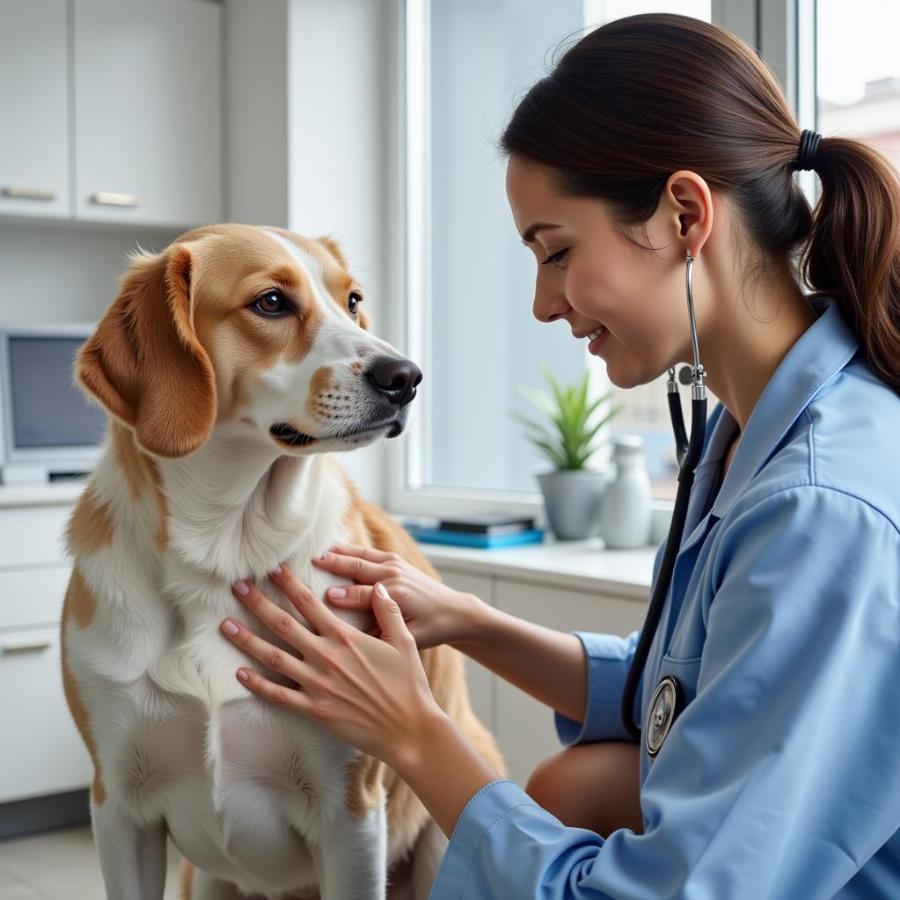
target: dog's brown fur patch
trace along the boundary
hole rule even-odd
[[[81,572],[80,568],[76,566],[72,573],[66,596],[66,603],[76,625],[80,628],[86,628],[93,622],[96,611],[96,603],[94,597]]]
[[[162,551],[166,548],[168,541],[168,508],[159,468],[154,460],[139,448],[131,431],[119,423],[113,422],[111,426],[113,445],[116,460],[122,471],[129,488],[130,497],[135,500],[140,500],[148,488],[153,491],[159,519],[156,538],[157,547]]]
[[[73,555],[90,555],[111,544],[113,539],[113,525],[111,512],[107,506],[99,501],[93,488],[90,484],[82,494],[68,525],[67,532],[67,544]]]
[[[90,728],[88,712],[67,662],[66,629],[70,616],[76,616],[75,610],[83,600],[77,600],[73,595],[73,588],[80,580],[84,590],[89,591],[76,566],[64,604],[61,625],[61,662],[64,693],[70,712],[94,764],[94,776],[92,784],[92,800],[97,805],[101,805],[105,802],[106,794],[96,743]],[[76,592],[81,588],[74,587]]]
[[[376,758],[363,753],[348,767],[347,776],[347,787],[346,802],[351,815],[357,820],[361,820],[371,811],[376,808],[383,798],[383,777],[384,763]]]

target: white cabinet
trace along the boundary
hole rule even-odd
[[[632,597],[619,597],[597,591],[568,589],[521,580],[502,575],[478,575],[439,564],[432,558],[444,582],[459,590],[475,594],[504,612],[552,628],[564,631],[584,630],[625,635],[642,626],[648,606]],[[471,660],[467,660],[467,672],[475,710],[481,720],[493,731],[506,762],[509,777],[523,787],[540,761],[562,749],[555,732],[552,710]]]
[[[564,631],[581,630],[625,635],[642,625],[647,609],[646,605],[634,601],[576,591],[557,589],[510,580],[498,579],[495,588],[496,606],[503,611],[538,624]],[[562,749],[556,734],[551,710],[504,680],[497,678],[495,733],[506,758],[510,777],[523,787],[540,761]]]
[[[60,618],[70,567],[64,553],[63,532],[72,507],[70,502],[47,505],[0,505],[0,803],[83,788],[91,782],[92,763],[67,707],[62,684],[60,652]]]
[[[464,662],[468,687],[472,709],[476,715],[485,725],[493,730],[493,723],[496,717],[495,704],[495,695],[497,679],[492,672],[466,656]],[[493,585],[491,577],[444,570],[440,573],[443,581],[459,591],[476,595],[493,606]]]
[[[75,0],[73,26],[76,183],[75,216],[82,219],[168,225],[214,222],[222,220],[222,11],[220,5],[204,0]]]
[[[0,802],[64,792],[85,787],[90,782],[93,770],[89,755],[75,726],[65,700],[62,684],[60,649],[60,628],[58,624],[49,627],[12,631],[0,630],[0,720],[3,724],[3,737],[0,748]]]
[[[67,0],[0,0],[0,213],[33,216],[67,217],[70,213],[68,72],[67,67]]]
[[[223,184],[223,15],[220,3],[197,0],[0,0],[0,213],[183,228],[224,219]]]

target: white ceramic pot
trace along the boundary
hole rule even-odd
[[[543,493],[548,523],[555,536],[561,540],[585,539],[597,535],[602,498],[610,479],[608,474],[589,469],[553,470],[536,476]]]

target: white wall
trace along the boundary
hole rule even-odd
[[[0,219],[0,320],[7,323],[96,322],[118,294],[118,281],[129,266],[125,254],[139,245],[148,250],[161,250],[179,233],[150,229],[138,229],[70,222],[53,223],[42,220]]]
[[[367,290],[366,308],[378,333],[391,341],[387,326],[390,299],[384,296],[388,231],[384,213],[384,174],[387,163],[384,111],[390,101],[385,83],[389,68],[386,18],[395,0],[224,0],[226,220],[284,226],[312,236],[331,232],[343,245],[354,271]],[[160,250],[182,231],[96,225],[88,223],[0,218],[0,321],[23,323],[50,321],[96,321],[117,295],[118,280],[127,268],[126,252],[140,245],[149,250]],[[367,499],[384,503],[383,444],[339,456]]]
[[[311,236],[331,233],[344,248],[352,270],[366,289],[365,308],[373,320],[374,331],[403,350],[388,332],[389,305],[403,300],[385,296],[389,228],[385,215],[388,129],[384,126],[392,100],[389,83],[391,37],[388,28],[395,0],[226,0],[226,90],[228,217],[231,221],[278,225]],[[384,503],[384,442],[339,457],[368,500]]]

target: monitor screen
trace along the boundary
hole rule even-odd
[[[73,382],[73,365],[76,353],[85,339],[74,337],[10,336],[8,345],[12,403],[13,444],[17,449],[95,446],[102,441],[106,426],[106,414],[102,409],[89,403]]]

